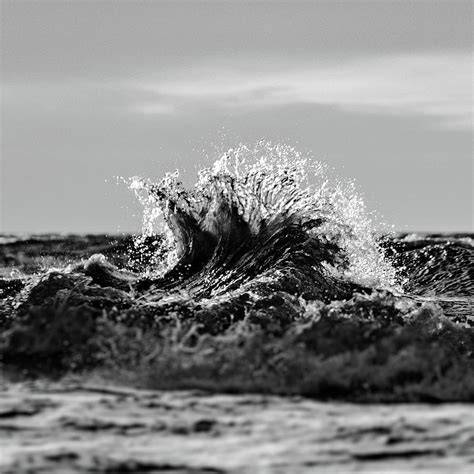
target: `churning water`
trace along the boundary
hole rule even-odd
[[[1,279],[3,338],[1,348],[6,363],[32,368],[37,362],[60,371],[82,370],[110,365],[148,374],[135,382],[158,387],[200,387],[229,390],[265,391],[363,399],[372,396],[394,399],[433,397],[466,399],[474,395],[474,382],[464,383],[463,371],[472,367],[473,240],[471,235],[380,235],[353,183],[328,177],[327,167],[300,154],[292,147],[261,142],[254,146],[240,146],[222,155],[211,167],[200,170],[195,186],[186,189],[177,172],[166,174],[159,183],[137,177],[125,180],[144,206],[143,231],[140,236],[116,238],[115,242],[97,236],[60,238],[54,236],[25,239],[6,237],[2,245],[4,273],[15,266],[15,275]],[[36,264],[41,253],[42,267]],[[427,369],[426,358],[433,360]]]

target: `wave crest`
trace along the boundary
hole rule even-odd
[[[274,255],[273,260],[285,256],[287,266],[303,257],[305,267],[310,266],[327,276],[370,287],[392,288],[396,287],[396,272],[386,259],[378,243],[373,222],[353,182],[328,179],[328,167],[303,155],[290,146],[261,141],[253,147],[242,145],[223,154],[211,167],[202,169],[193,188],[187,190],[183,185],[178,172],[168,173],[158,184],[142,178],[133,178],[128,182],[144,206],[143,235],[148,236],[158,232],[165,234],[160,258],[154,260],[154,274],[181,281],[201,271],[200,277],[208,280],[217,276],[222,280],[239,282],[271,270],[276,262],[263,262],[257,253]]]

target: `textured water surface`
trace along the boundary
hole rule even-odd
[[[158,183],[140,177],[124,180],[144,206],[143,232],[136,236],[74,235],[3,235],[0,240],[0,347],[5,385],[2,400],[1,428],[11,436],[4,463],[11,470],[52,471],[161,472],[309,472],[319,464],[337,472],[364,468],[378,469],[442,471],[448,466],[463,471],[472,459],[472,419],[469,405],[474,399],[473,234],[395,234],[379,230],[353,183],[329,178],[326,166],[303,157],[290,147],[261,142],[254,147],[239,146],[200,172],[194,187],[184,187],[178,173],[169,173]],[[90,390],[91,381],[104,387],[123,387],[119,393]]]
[[[13,385],[0,396],[0,430],[2,434],[0,464],[4,473],[42,472],[47,473],[82,472],[256,473],[363,472],[471,472],[474,461],[474,414],[470,405],[445,405],[436,407],[418,404],[390,406],[384,405],[358,405],[342,403],[320,403],[299,398],[286,398],[252,395],[212,395],[196,392],[160,392],[65,384],[33,387]]]

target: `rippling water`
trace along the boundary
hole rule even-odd
[[[353,183],[329,178],[326,167],[301,155],[291,147],[260,142],[254,147],[241,146],[226,153],[209,168],[201,170],[193,188],[184,187],[177,173],[168,173],[158,184],[139,177],[125,180],[144,206],[143,233],[137,236],[2,236],[2,302],[0,311],[3,334],[0,348],[9,370],[60,374],[93,371],[136,386],[295,393],[324,398],[403,400],[420,399],[472,399],[474,392],[474,381],[465,375],[473,366],[472,302],[473,235],[399,235],[379,233]]]

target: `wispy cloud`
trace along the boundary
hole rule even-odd
[[[2,108],[7,111],[14,109],[25,114],[121,114],[130,112],[167,118],[191,111],[201,112],[211,109],[251,111],[257,109],[297,104],[333,106],[350,112],[408,116],[424,116],[440,126],[461,129],[473,129],[472,56],[468,53],[396,55],[333,61],[309,61],[305,58],[282,59],[266,57],[266,62],[240,57],[217,59],[179,69],[165,69],[155,78],[142,80],[122,78],[106,80],[5,83],[2,86]]]
[[[134,111],[150,114],[162,114],[175,113],[188,107],[205,106],[246,109],[297,104],[314,104],[335,106],[343,109],[357,112],[406,115],[421,115],[436,119],[443,125],[459,128],[472,128],[472,56],[467,53],[446,53],[442,54],[426,54],[398,55],[334,62],[310,63],[304,60],[287,63],[273,59],[270,65],[259,64],[254,61],[250,63],[244,59],[229,61],[214,60],[211,64],[188,68],[168,75],[166,80],[146,81],[139,82],[136,87],[147,95],[147,101],[134,104]]]

